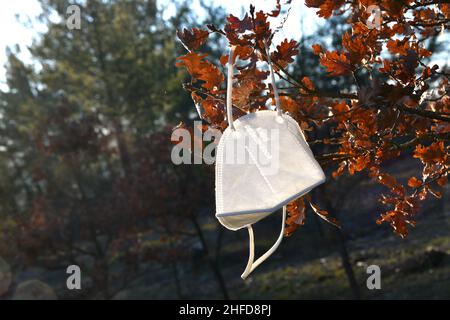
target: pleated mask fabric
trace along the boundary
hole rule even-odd
[[[232,112],[233,46],[230,51],[228,66],[227,97],[227,118],[229,125],[224,132],[218,144],[216,156],[216,217],[223,226],[234,231],[247,227],[249,234],[249,259],[245,271],[241,276],[244,280],[251,272],[274,252],[282,241],[286,216],[286,204],[305,194],[325,181],[325,176],[322,169],[316,160],[306,141],[303,133],[297,122],[290,116],[282,113],[269,53],[268,47],[266,42],[266,50],[277,111],[267,110],[250,113],[233,121]],[[282,219],[280,235],[274,245],[256,261],[254,261],[254,238],[252,225],[276,211],[282,207]]]

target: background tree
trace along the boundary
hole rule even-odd
[[[272,98],[261,42],[284,24],[273,21],[285,19],[289,7],[275,3],[273,13],[250,11],[246,17],[227,17],[227,11],[205,1],[195,13],[190,2],[176,1],[172,17],[164,9],[167,3],[141,0],[81,1],[81,30],[67,30],[64,21],[68,1],[41,1],[43,13],[40,19],[48,27],[30,47],[32,63],[23,63],[14,47],[7,52],[7,89],[0,92],[0,255],[8,268],[0,268],[0,279],[8,279],[1,292],[2,298],[13,298],[29,279],[47,283],[59,298],[228,298],[269,298],[352,298],[350,287],[358,289],[361,297],[448,297],[448,234],[445,195],[440,208],[424,201],[423,215],[416,215],[421,227],[404,240],[394,240],[373,222],[385,208],[374,200],[390,186],[396,193],[382,197],[405,215],[404,201],[413,201],[414,189],[406,186],[411,175],[423,181],[411,180],[419,197],[438,191],[437,185],[445,180],[434,173],[448,166],[448,152],[448,97],[446,91],[427,95],[432,87],[447,86],[444,64],[434,70],[432,61],[447,54],[439,48],[438,33],[447,26],[446,6],[412,2],[398,9],[378,0],[387,21],[381,30],[364,30],[365,8],[376,1],[360,1],[339,5],[338,1],[307,2],[322,14],[333,7],[335,11],[313,35],[272,44],[272,60],[276,62],[283,106],[300,123],[328,176],[340,177],[290,205],[287,233],[293,236],[245,283],[238,277],[248,250],[245,232],[228,233],[214,219],[214,165],[176,166],[171,163],[171,128],[177,125],[192,129],[192,121],[201,118],[203,131],[210,126],[224,129],[225,50],[230,41],[238,45],[235,117],[267,107]],[[390,289],[381,293],[364,291],[366,273],[360,267],[366,263],[383,264],[383,280],[387,277]],[[65,286],[67,265],[75,263],[81,266],[83,290],[71,293]],[[275,234],[279,224],[269,218],[255,227],[256,233]],[[391,40],[409,36],[408,51],[392,54]],[[424,53],[415,43],[434,53],[415,64],[411,50]],[[422,81],[430,86],[416,106],[410,101],[418,98]],[[415,36],[395,25],[413,22]],[[421,160],[410,155],[422,157],[428,177],[419,177]],[[431,7],[440,26],[428,26]],[[418,79],[426,68],[420,62],[430,66],[432,77]],[[330,215],[340,220],[342,231],[324,221],[336,222]],[[269,238],[259,237],[258,247],[268,246]],[[414,91],[409,92],[413,82],[410,63],[416,70]],[[391,175],[404,185],[403,189],[392,183]],[[176,67],[177,57],[188,69]],[[329,77],[326,70],[342,74]],[[404,255],[413,251],[412,262]]]
[[[49,30],[29,48],[35,61],[41,68],[38,72],[22,63],[13,52],[9,52],[7,83],[9,90],[1,93],[2,131],[1,144],[3,148],[1,170],[5,173],[2,177],[2,215],[7,223],[2,223],[2,255],[16,258],[20,268],[36,265],[59,270],[72,263],[80,265],[93,283],[82,293],[86,296],[112,297],[129,286],[133,280],[148,272],[148,262],[170,266],[178,294],[182,294],[177,269],[178,260],[184,261],[190,249],[185,239],[199,238],[205,244],[198,221],[202,206],[211,199],[186,190],[202,187],[206,180],[201,168],[175,168],[170,161],[170,146],[166,142],[170,133],[166,124],[189,119],[194,113],[186,107],[189,98],[179,85],[186,75],[175,67],[176,54],[181,48],[174,36],[179,26],[193,19],[186,3],[180,3],[180,12],[169,21],[164,21],[155,1],[88,1],[82,4],[82,29],[69,31],[63,23],[67,1],[42,1],[43,14],[41,18]],[[211,265],[226,298],[227,292],[218,267],[212,261]],[[60,22],[55,22],[55,13],[59,16]],[[198,228],[187,228],[186,223]],[[185,212],[178,213],[181,206]]]

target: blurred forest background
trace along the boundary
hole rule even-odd
[[[55,22],[48,17],[56,13],[64,20],[68,1],[42,0],[43,14],[41,20],[49,27],[30,48],[33,60],[42,68],[22,62],[14,50],[7,50],[7,89],[0,92],[0,299],[52,298],[115,299],[242,298],[259,299],[360,299],[450,298],[450,213],[448,187],[441,201],[429,201],[421,213],[416,227],[405,240],[394,235],[389,227],[374,224],[381,210],[375,198],[379,188],[363,175],[343,176],[314,190],[312,195],[322,207],[339,219],[343,227],[340,231],[309,213],[305,226],[283,242],[279,250],[245,282],[238,277],[245,266],[248,250],[246,231],[229,232],[219,225],[214,218],[214,167],[205,165],[175,166],[170,159],[172,128],[182,121],[189,127],[198,116],[189,95],[181,85],[190,78],[184,71],[175,67],[176,57],[186,52],[176,37],[176,29],[214,24],[223,27],[227,14],[225,9],[203,3],[204,16],[192,11],[189,1],[176,2],[177,14],[166,20],[155,0],[112,1],[89,0],[82,3],[81,30],[68,30],[64,22]],[[306,74],[320,87],[340,86],[339,81],[327,78],[311,50],[311,43],[320,43],[327,49],[337,48],[345,28],[342,17],[329,20],[313,35],[300,39],[300,53],[291,74]],[[261,251],[270,246],[278,234],[278,215],[274,215],[256,226],[257,246]],[[418,170],[419,160],[403,159],[390,163],[388,170],[405,177]],[[72,264],[80,265],[82,273],[82,290],[68,290],[66,286],[66,267]],[[372,264],[380,265],[382,272],[382,290],[368,290],[366,268]],[[213,35],[206,46],[211,59],[219,59],[225,45]],[[430,41],[431,51],[448,54],[448,45]]]

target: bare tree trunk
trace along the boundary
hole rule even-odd
[[[218,233],[216,241],[215,256],[215,260],[216,264],[220,265],[220,260],[222,249],[222,242],[225,229],[219,227]]]
[[[339,251],[341,259],[342,265],[345,271],[350,288],[352,292],[353,299],[361,300],[361,295],[354,272],[349,253],[346,243],[346,239],[345,234],[342,229],[335,228],[335,234],[339,243]],[[332,212],[337,218],[337,213],[340,209],[335,208],[329,196],[329,190],[324,188],[321,193],[324,203],[328,212]]]
[[[216,260],[211,256],[209,252],[207,243],[202,230],[197,220],[194,216],[190,216],[201,243],[207,260],[214,275],[225,300],[229,300],[229,296],[223,276],[219,266]]]
[[[172,262],[174,263],[171,263],[172,272],[174,279],[177,296],[178,299],[183,299],[181,284],[178,272],[178,270],[176,262]]]
[[[325,235],[323,229],[320,219],[317,215],[314,214],[313,217],[315,218],[313,218],[316,225],[318,234],[321,239],[325,239]]]
[[[113,124],[115,132],[115,136],[118,144],[118,146],[122,167],[126,177],[130,179],[134,178],[131,172],[131,158],[126,141],[125,140],[122,125],[119,121],[115,120],[113,120]]]
[[[358,300],[361,299],[361,295],[354,272],[345,239],[345,236],[341,229],[336,228],[335,231],[339,240],[339,247],[342,264],[344,268],[350,287],[352,292],[353,298]]]

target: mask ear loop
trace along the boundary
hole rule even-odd
[[[247,226],[248,231],[249,235],[249,259],[246,268],[241,276],[242,279],[245,280],[251,272],[252,272],[262,263],[274,253],[281,243],[284,235],[285,222],[286,218],[286,213],[287,209],[286,206],[283,206],[282,221],[281,231],[277,240],[269,250],[260,257],[254,262],[254,237],[253,230],[251,225]]]
[[[282,112],[280,100],[278,91],[276,86],[274,74],[272,65],[270,57],[270,53],[268,45],[266,40],[264,40],[264,43],[270,72],[271,79],[271,83],[274,91],[274,94],[276,106],[278,116],[282,116]],[[302,135],[304,140],[306,141],[306,138],[304,133],[302,129],[300,129],[300,131]]]
[[[274,92],[275,102],[276,107],[278,116],[282,116],[282,112],[280,100],[278,91],[276,86],[274,74],[271,60],[270,55],[269,47],[268,46],[267,41],[265,38],[264,43],[270,73],[272,87]]]
[[[284,235],[285,224],[287,208],[286,206],[283,206],[281,226],[281,231],[277,240],[269,250],[260,257],[254,262],[254,235],[253,230],[251,225],[248,225],[247,227],[249,235],[249,257],[247,265],[241,277],[244,281],[249,275],[252,272],[262,263],[274,253],[281,243]],[[282,117],[282,113],[281,106],[278,91],[275,83],[275,79],[268,46],[266,40],[264,40],[264,43],[268,61],[271,78],[271,81],[274,92],[276,108],[277,108],[277,115]]]
[[[226,103],[227,119],[229,126],[232,130],[235,130],[233,123],[232,106],[232,102],[233,80],[233,58],[235,46],[231,46],[229,53],[228,65],[227,82],[227,90]]]
[[[233,65],[233,58],[235,46],[231,46],[229,53],[228,65],[227,76],[227,90],[226,103],[227,119],[229,126],[232,130],[235,130],[233,123],[232,108],[232,97],[233,85],[232,87],[233,79],[233,72],[234,74]],[[282,112],[280,100],[278,91],[275,80],[272,64],[270,56],[269,48],[266,40],[264,40],[264,44],[268,62],[271,80],[272,87],[274,92],[275,102],[276,107],[278,116],[282,116]]]

